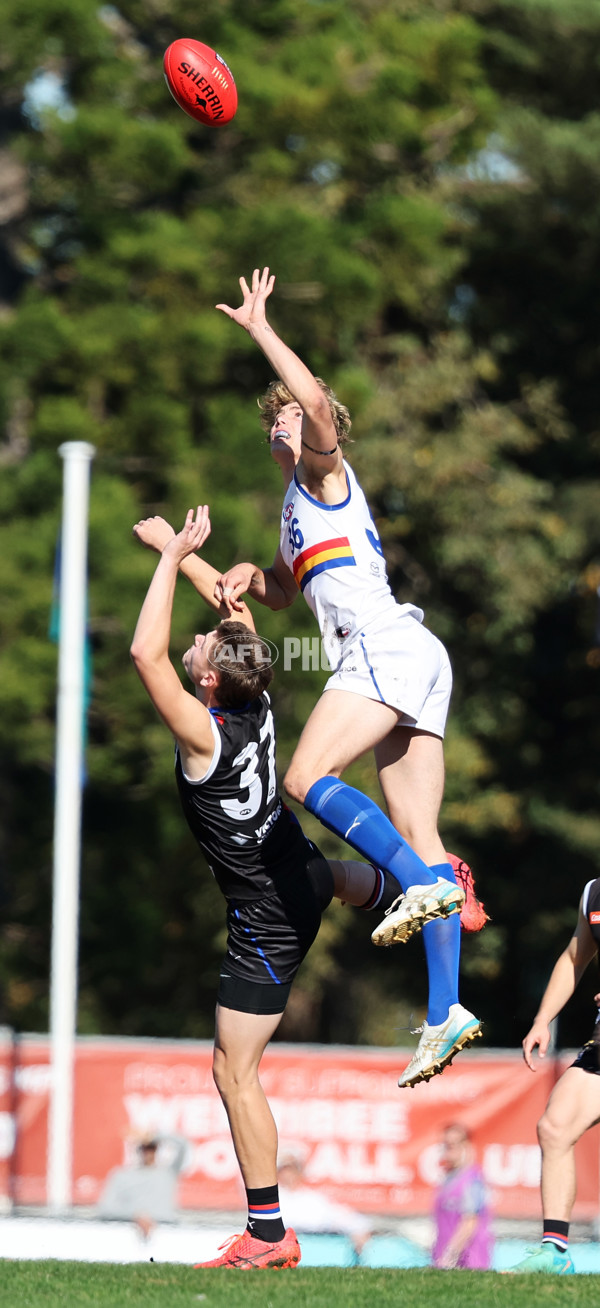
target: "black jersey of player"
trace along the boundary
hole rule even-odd
[[[600,878],[596,878],[587,883],[584,889],[583,895],[582,906],[583,914],[587,919],[593,938],[600,948]]]
[[[223,893],[229,898],[250,899],[273,892],[276,881],[296,862],[295,855],[306,840],[293,814],[283,805],[277,790],[274,723],[268,694],[264,694],[242,709],[230,710],[215,708],[209,710],[216,747],[209,768],[202,781],[190,781],[184,774],[178,748],[176,752],[176,778],[185,817]]]

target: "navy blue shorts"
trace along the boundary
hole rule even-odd
[[[588,1042],[580,1051],[571,1066],[580,1068],[585,1071],[593,1074],[600,1075],[600,1044],[593,1040]]]
[[[284,1011],[291,986],[300,965],[315,939],[320,926],[322,913],[331,901],[333,894],[333,879],[330,867],[315,846],[311,846],[311,857],[300,866],[290,866],[279,880],[274,893],[249,901],[228,900],[227,911],[228,938],[227,952],[222,964],[217,999],[220,1006],[251,1013],[276,1013]]]

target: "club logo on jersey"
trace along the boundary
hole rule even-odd
[[[239,671],[260,671],[276,662],[279,656],[278,647],[272,642],[263,637],[259,637],[248,628],[247,638],[243,639],[224,637],[213,646],[207,656],[208,663],[217,671],[225,671],[230,668]]]
[[[285,507],[283,511],[283,520],[287,523],[291,518],[293,513],[294,507],[293,502],[289,502]]]
[[[321,542],[302,551],[297,557],[293,565],[293,574],[298,585],[302,591],[321,572],[337,568],[357,565],[349,541],[347,537],[331,539]]]
[[[596,925],[600,924],[600,911],[592,911],[589,915],[589,921],[591,925]]]

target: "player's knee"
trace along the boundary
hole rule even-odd
[[[222,1095],[227,1082],[227,1061],[223,1052],[221,1049],[215,1048],[213,1052],[212,1073],[214,1082],[218,1091]]]
[[[539,1143],[542,1151],[550,1149],[564,1146],[569,1143],[568,1134],[565,1123],[546,1112],[545,1112],[537,1125],[537,1131]]]
[[[213,1061],[213,1066],[212,1070],[214,1082],[219,1094],[225,1105],[232,1102],[235,1097],[237,1089],[237,1081],[235,1075],[232,1070],[228,1065],[227,1060],[222,1058],[215,1058]]]
[[[232,1061],[221,1048],[215,1048],[213,1055],[213,1062],[212,1069],[213,1079],[221,1097],[225,1100],[229,1099],[235,1092],[236,1085],[239,1079],[236,1073],[236,1069]]]
[[[252,1065],[248,1065],[247,1061],[228,1057],[224,1050],[215,1047],[213,1054],[212,1074],[217,1090],[225,1103],[233,1102],[237,1098],[247,1093],[252,1087],[257,1078],[257,1069]]]

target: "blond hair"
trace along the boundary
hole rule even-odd
[[[261,414],[261,425],[267,434],[267,442],[269,442],[269,433],[281,408],[288,404],[296,402],[296,398],[281,380],[274,380],[269,385],[263,397],[257,401]],[[351,421],[349,411],[337,398],[329,386],[321,378],[317,377],[315,379],[327,400],[337,435],[339,444],[342,445],[348,441],[351,427]]]

